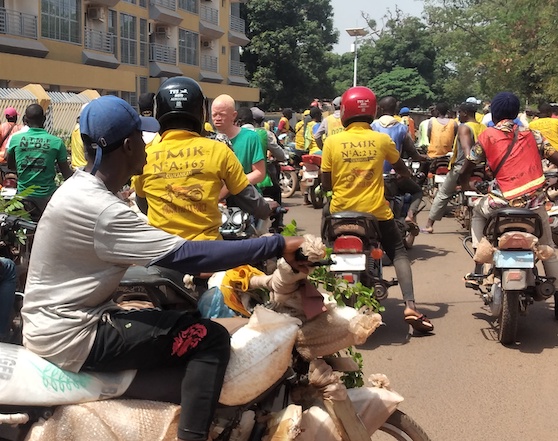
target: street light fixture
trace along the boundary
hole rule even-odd
[[[354,48],[354,68],[353,83],[353,87],[357,85],[357,66],[358,54],[357,56],[358,51],[357,48],[358,38],[367,35],[368,33],[365,28],[349,28],[345,31],[352,37],[355,37]]]

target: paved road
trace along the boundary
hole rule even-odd
[[[518,333],[520,342],[513,347],[499,345],[490,313],[473,291],[465,288],[462,279],[463,274],[472,270],[471,260],[462,248],[461,241],[464,233],[454,219],[446,218],[435,224],[435,234],[418,236],[411,252],[416,298],[420,308],[431,318],[435,326],[435,335],[406,339],[408,326],[402,321],[403,305],[398,287],[390,288],[390,297],[383,302],[386,310],[383,316],[386,326],[377,330],[359,350],[365,358],[365,375],[384,372],[391,381],[393,389],[406,398],[399,408],[411,416],[428,432],[433,441],[479,441],[490,440],[525,441],[558,439],[558,384],[553,377],[558,369],[558,322],[553,317],[553,301],[534,304],[520,322]],[[296,219],[301,233],[319,234],[320,211],[303,205],[298,192],[284,203],[291,208],[285,220]],[[421,226],[426,221],[427,212],[418,215]],[[387,267],[385,275],[391,277],[394,269]]]

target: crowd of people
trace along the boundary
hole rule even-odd
[[[520,115],[520,100],[510,92],[498,93],[486,107],[473,96],[459,105],[455,114],[442,102],[429,109],[431,116],[416,126],[408,107],[401,107],[396,96],[376,97],[373,91],[363,86],[352,87],[331,102],[331,111],[325,117],[321,104],[314,100],[295,123],[292,109],[284,109],[276,128],[266,122],[265,112],[257,107],[238,107],[230,95],[217,96],[210,106],[199,84],[189,77],[174,77],[163,82],[157,92],[140,96],[138,112],[125,101],[113,96],[102,96],[83,106],[71,137],[71,168],[63,141],[44,130],[45,111],[38,103],[28,106],[20,126],[15,108],[4,109],[5,122],[0,127],[0,164],[18,172],[18,192],[33,187],[29,199],[35,204],[38,223],[26,283],[26,294],[22,311],[24,346],[68,371],[157,370],[171,365],[184,367],[178,440],[206,440],[229,358],[229,334],[218,324],[187,312],[152,309],[121,310],[110,299],[129,265],[157,265],[192,274],[203,274],[282,255],[295,270],[309,272],[307,264],[294,257],[304,238],[277,235],[242,241],[221,241],[219,203],[237,206],[258,218],[268,218],[281,201],[277,163],[289,158],[281,143],[291,139],[299,150],[322,156],[321,175],[323,191],[332,193],[323,215],[344,211],[371,213],[378,219],[383,249],[393,263],[405,304],[403,318],[419,333],[432,333],[434,325],[417,307],[410,260],[392,212],[384,200],[384,173],[396,174],[398,192],[412,195],[407,221],[416,224],[423,189],[412,178],[402,156],[424,163],[451,154],[449,175],[434,198],[423,232],[432,234],[458,184],[467,190],[470,173],[479,162],[489,165],[496,183],[474,210],[472,229],[475,247],[487,218],[494,209],[508,205],[529,207],[541,215],[545,228],[541,242],[553,246],[544,208],[542,159],[558,166],[558,113],[556,107],[545,103]],[[0,258],[0,338],[7,330],[15,283],[13,262]],[[122,199],[122,189],[128,186],[135,192],[137,205],[146,217],[147,223]],[[558,259],[545,260],[546,275],[558,278]],[[59,187],[54,179],[58,171],[66,181]],[[275,232],[281,229],[282,219],[278,219]]]

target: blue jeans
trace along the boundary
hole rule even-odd
[[[8,333],[10,329],[10,320],[12,316],[16,287],[16,268],[13,261],[4,257],[0,257],[0,337]]]

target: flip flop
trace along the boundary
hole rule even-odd
[[[414,330],[423,333],[427,333],[433,331],[434,327],[427,317],[423,313],[419,316],[413,315],[409,315],[404,318],[405,322],[413,327]]]
[[[424,228],[420,228],[420,232],[423,233],[433,234],[433,227],[422,227]]]

